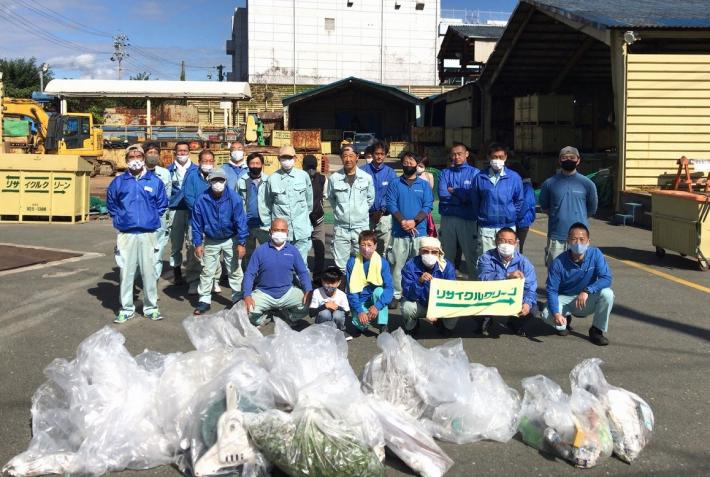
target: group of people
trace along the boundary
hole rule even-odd
[[[243,300],[253,324],[260,325],[274,315],[295,322],[309,315],[318,323],[328,323],[344,331],[348,322],[355,333],[372,327],[387,328],[389,311],[400,306],[405,329],[414,334],[422,318],[435,324],[443,334],[450,334],[458,320],[426,316],[431,278],[457,280],[455,257],[464,255],[468,280],[501,280],[519,278],[525,280],[521,312],[506,322],[513,331],[524,335],[529,318],[538,313],[536,269],[522,253],[527,230],[535,219],[536,200],[531,182],[506,165],[509,153],[503,145],[492,144],[487,151],[489,166],[480,170],[469,164],[469,147],[457,142],[450,149],[450,166],[440,172],[437,185],[418,156],[408,151],[400,156],[402,175],[386,164],[387,146],[380,142],[371,147],[365,166],[358,167],[358,153],[348,144],[341,148],[342,169],[327,176],[319,172],[316,157],[306,156],[300,169],[295,166],[296,152],[290,145],[279,149],[279,168],[269,176],[263,172],[264,158],[258,151],[245,156],[242,142],[231,143],[229,162],[216,169],[214,155],[208,148],[200,152],[197,166],[189,160],[189,144],[177,142],[174,162],[166,169],[158,165],[160,150],[156,144],[130,146],[126,151],[127,171],[113,180],[107,192],[107,206],[117,232],[116,259],[121,271],[121,308],[114,322],[123,323],[134,316],[133,285],[136,270],[141,270],[144,291],[143,314],[154,321],[162,318],[157,305],[157,281],[161,274],[163,252],[170,242],[170,260],[175,285],[188,285],[188,293],[200,296],[193,313],[200,315],[210,310],[212,293],[218,290],[223,265],[226,269],[234,303]],[[539,316],[562,336],[569,333],[572,316],[595,315],[588,333],[592,342],[604,346],[613,299],[610,271],[600,250],[589,245],[588,218],[597,211],[597,194],[593,182],[576,171],[581,159],[576,148],[564,147],[559,154],[560,172],[543,183],[538,203],[549,218],[545,260],[547,267],[547,305]],[[325,269],[324,201],[328,201],[333,213],[333,238],[330,249],[335,265]],[[492,317],[480,317],[475,321],[479,332],[487,333]],[[441,220],[438,230],[431,217],[436,192]],[[310,271],[307,262],[310,249],[315,253]]]

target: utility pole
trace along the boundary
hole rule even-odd
[[[110,57],[111,61],[116,61],[118,65],[118,79],[121,80],[122,70],[122,63],[123,59],[130,56],[125,50],[130,45],[128,42],[128,38],[125,34],[120,34],[113,37],[114,43],[114,52],[111,58]]]
[[[217,65],[216,67],[218,71],[218,77],[220,82],[224,80],[223,69],[224,69],[224,65],[220,64],[221,65]]]
[[[48,71],[49,67],[48,63],[43,63],[40,68],[39,74],[40,78],[40,92],[44,92],[44,74]]]
[[[181,60],[181,68],[180,77],[180,81],[184,81],[186,80],[185,65],[185,61],[183,60]]]

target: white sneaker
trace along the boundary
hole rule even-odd
[[[216,281],[215,280],[213,287],[213,292],[217,293],[221,293],[222,291],[222,290],[218,282]]]
[[[198,282],[191,282],[188,289],[188,295],[197,295],[198,293]]]

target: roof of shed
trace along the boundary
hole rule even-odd
[[[332,92],[353,87],[367,88],[377,90],[383,93],[391,95],[403,101],[416,105],[421,103],[420,98],[409,94],[397,87],[383,84],[350,76],[343,79],[283,98],[282,102],[285,107],[293,103],[308,99],[327,92]]]

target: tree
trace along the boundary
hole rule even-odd
[[[33,91],[40,91],[40,76],[41,64],[37,65],[37,61],[35,57],[28,59],[23,58],[9,59],[0,59],[0,70],[3,74],[3,82],[5,89],[5,95],[9,97],[26,98],[30,98]],[[44,75],[44,80],[46,85],[53,77],[53,73],[50,68]]]
[[[132,80],[150,80],[151,78],[150,79],[151,74],[147,72],[139,72],[134,76],[130,76],[129,79]]]

